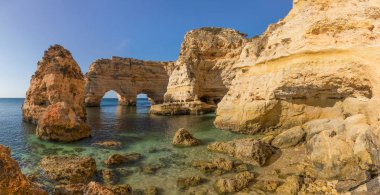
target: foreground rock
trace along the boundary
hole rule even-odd
[[[58,45],[54,45],[47,50],[41,61],[38,62],[37,70],[31,80],[22,109],[23,113],[23,117],[25,121],[37,124],[36,135],[40,138],[47,140],[65,141],[66,142],[78,140],[90,136],[90,128],[85,124],[86,116],[86,112],[84,106],[84,78],[79,66],[73,58],[69,51]]]
[[[85,195],[99,194],[106,195],[127,195],[132,194],[132,189],[130,185],[126,184],[122,185],[110,186],[104,186],[96,182],[90,182],[85,189],[84,192]]]
[[[110,59],[99,59],[92,63],[85,77],[86,84],[85,87],[86,91],[85,100],[86,106],[100,106],[101,100],[106,93],[111,90],[115,91],[118,96],[118,103],[121,105],[136,105],[136,98],[139,93],[145,93],[150,98],[152,103],[162,103],[166,89],[169,80],[169,76],[173,68],[173,62],[164,62],[146,61],[129,58],[113,57]]]
[[[21,170],[18,164],[11,156],[11,150],[8,148],[0,144],[0,194],[40,194],[47,194],[48,193],[38,187],[30,181],[28,180],[26,176],[22,174]]]
[[[299,143],[304,139],[306,133],[304,131],[300,126],[298,126],[291,129],[287,130],[282,133],[278,135],[271,141],[271,145],[278,148],[287,148],[295,146]]]
[[[44,172],[44,173],[48,179],[55,181],[62,184],[72,184],[83,183],[85,184],[92,180],[94,175],[96,171],[96,164],[95,160],[89,157],[67,156],[45,156],[40,162],[40,166]]]
[[[273,150],[270,145],[267,144],[255,139],[239,139],[241,140],[236,140],[228,142],[216,142],[208,145],[208,150],[218,152],[224,153],[239,159],[245,161],[256,164],[256,165],[263,166],[272,155],[273,154]]]
[[[203,179],[199,176],[194,176],[192,177],[178,178],[177,183],[177,187],[181,189],[189,189],[187,188],[192,187],[200,185],[203,181]]]
[[[185,129],[183,128],[179,128],[181,129],[177,130],[173,138],[172,143],[173,145],[178,146],[184,146],[182,147],[191,146],[195,146],[201,144],[201,141],[193,137],[192,134]]]
[[[221,178],[217,179],[214,185],[214,189],[220,194],[228,194],[238,192],[242,190],[248,186],[250,182],[252,182],[254,180],[255,176],[253,173],[246,171],[244,172],[242,172],[235,175],[235,178]]]
[[[137,161],[141,159],[142,155],[138,153],[132,153],[130,154],[124,154],[126,155],[118,154],[114,154],[108,157],[104,162],[107,166],[117,166],[129,163],[132,163]]]
[[[365,182],[370,179],[370,174],[373,170],[373,166],[379,165],[379,161],[378,157],[380,154],[379,148],[380,144],[378,136],[366,122],[366,117],[363,115],[355,115],[344,119],[320,119],[306,123],[303,127],[307,134],[306,139],[306,147],[308,156],[312,163],[316,174],[319,178],[328,179],[339,179],[337,186],[337,191],[348,191]]]

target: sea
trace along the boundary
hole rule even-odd
[[[92,129],[92,136],[83,140],[71,143],[51,142],[38,139],[35,135],[35,125],[23,122],[21,109],[24,99],[20,98],[7,99],[0,99],[0,144],[7,146],[12,150],[12,156],[19,164],[24,174],[43,174],[38,165],[42,157],[49,155],[68,155],[89,156],[95,159],[97,164],[97,170],[106,169],[104,162],[112,153],[125,154],[137,152],[144,157],[136,163],[122,166],[123,170],[127,170],[130,174],[120,177],[118,184],[130,184],[133,189],[143,189],[149,186],[157,186],[163,194],[182,194],[186,192],[177,188],[177,180],[182,177],[201,176],[207,180],[196,189],[211,189],[215,178],[204,174],[190,165],[193,160],[209,160],[220,157],[229,158],[224,155],[207,151],[207,144],[217,141],[226,141],[249,137],[248,135],[235,134],[231,132],[218,129],[212,124],[216,114],[175,116],[158,116],[149,114],[150,102],[145,98],[138,98],[136,107],[122,106],[118,105],[117,99],[103,99],[100,107],[87,107],[87,123]],[[179,148],[171,145],[174,132],[180,128],[186,128],[197,138],[201,140],[203,144],[195,147]],[[118,149],[107,149],[94,146],[93,143],[110,140],[122,142],[122,147]],[[146,165],[160,167],[155,173],[145,173],[142,168]],[[56,184],[46,180],[40,181],[50,193]]]

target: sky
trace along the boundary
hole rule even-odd
[[[251,36],[262,34],[270,23],[275,23],[286,15],[292,7],[292,0],[32,0],[0,0],[0,98],[15,97],[24,97],[29,85],[30,78],[34,74],[38,62],[42,57],[45,50],[51,45],[60,44],[70,51],[85,74],[92,61],[101,58],[109,58],[113,56],[130,57],[146,60],[175,61],[178,57],[180,46],[187,31],[202,27],[223,27],[236,29]]]

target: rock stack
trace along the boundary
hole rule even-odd
[[[54,45],[47,50],[42,60],[38,62],[37,70],[32,77],[29,88],[26,95],[25,101],[22,107],[23,117],[25,121],[37,124],[36,134],[40,139],[48,140],[65,141],[63,142],[75,141],[90,136],[91,131],[85,122],[86,118],[86,113],[84,105],[84,78],[79,66],[73,58],[68,50],[59,45]]]

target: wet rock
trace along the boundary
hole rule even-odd
[[[178,178],[177,183],[177,187],[181,189],[189,189],[187,188],[192,187],[197,186],[201,184],[203,179],[199,176],[194,176],[192,177]]]
[[[222,170],[227,171],[227,172],[232,170],[234,166],[234,165],[233,161],[223,158],[212,159],[212,165],[213,163],[216,167],[218,169]]]
[[[299,191],[301,187],[300,179],[299,176],[289,176],[282,185],[277,188],[276,193],[279,194],[296,195]]]
[[[144,189],[144,195],[158,195],[159,193],[159,189],[157,187],[153,186],[150,186]]]
[[[89,157],[67,156],[45,156],[40,162],[40,166],[44,172],[47,178],[63,184],[78,183],[86,183],[90,181],[93,177],[96,171],[96,164],[95,160]]]
[[[86,111],[84,105],[84,78],[79,66],[73,58],[68,50],[59,45],[54,45],[46,51],[41,61],[38,62],[37,70],[31,80],[22,109],[23,113],[23,120],[37,124],[36,133],[37,137],[46,140],[52,140],[68,142],[78,140],[90,136],[91,130],[85,122],[86,118]]]
[[[127,195],[132,194],[132,190],[131,186],[127,184],[112,186],[104,186],[96,182],[90,182],[86,187],[84,191],[84,194],[87,195],[99,194],[106,195]]]
[[[252,182],[253,181],[255,176],[254,173],[253,173],[247,171],[243,172],[242,172],[235,175],[235,178],[218,178],[214,184],[214,188],[218,193],[222,194],[226,194],[238,192],[242,190],[248,186],[250,182]]]
[[[261,166],[265,164],[270,157],[272,156],[273,152],[271,146],[256,139],[249,138],[245,139],[236,140],[228,142],[216,142],[208,145],[208,150],[217,152],[224,153],[237,158],[241,160],[256,164]]]
[[[0,194],[38,194],[36,195],[43,194],[47,194],[47,193],[29,180],[28,180],[26,176],[22,174],[21,170],[18,164],[11,156],[11,150],[8,148],[0,144]]]
[[[253,187],[261,190],[265,192],[269,192],[273,193],[277,188],[280,184],[280,182],[275,180],[260,180],[256,182],[255,183]]]
[[[104,162],[107,166],[118,166],[124,164],[132,163],[137,161],[141,159],[142,157],[142,155],[138,153],[132,153],[130,154],[113,154],[107,158]]]
[[[304,138],[306,134],[303,129],[299,126],[297,126],[283,132],[276,136],[271,143],[272,146],[279,148],[287,148],[292,147],[296,145],[301,142]]]
[[[205,173],[213,173],[216,175],[221,175],[225,173],[226,172],[232,171],[234,167],[234,162],[230,160],[223,158],[217,158],[210,161],[194,161],[192,162],[192,166],[198,169],[199,169]]]
[[[74,112],[68,103],[64,102],[59,102],[54,104],[47,107],[45,111],[39,119],[37,128],[36,129],[36,135],[40,138],[46,140],[69,142],[79,140],[90,136],[91,130],[87,124],[80,118],[76,116]]]
[[[180,128],[175,134],[173,138],[172,144],[176,146],[180,146],[184,147],[189,146],[193,146],[201,144],[200,140],[197,139],[192,136],[192,134],[185,129],[184,128]]]
[[[122,143],[118,141],[104,141],[100,142],[97,142],[92,145],[100,147],[105,148],[118,149],[122,147]]]
[[[146,174],[155,174],[157,170],[160,170],[158,169],[163,168],[159,165],[151,164],[144,164],[146,165],[142,165],[141,168],[142,172]]]
[[[104,169],[100,171],[103,181],[107,184],[116,184],[119,180],[119,176],[117,172],[113,170],[109,169]]]
[[[69,184],[67,185],[59,185],[54,187],[53,191],[53,195],[82,195],[86,186],[87,185],[81,184]]]
[[[171,152],[172,150],[168,148],[150,148],[148,151],[148,153],[152,153],[165,152]]]

